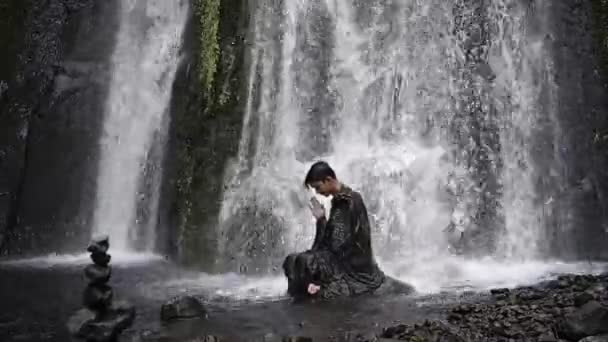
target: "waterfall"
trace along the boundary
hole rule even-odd
[[[374,250],[382,265],[396,274],[416,275],[429,274],[420,267],[445,267],[463,262],[461,254],[482,258],[491,257],[507,262],[536,260],[542,256],[541,242],[546,218],[543,209],[544,197],[537,191],[538,178],[543,177],[536,162],[538,123],[549,122],[545,135],[559,135],[555,114],[554,84],[551,78],[551,51],[544,41],[548,13],[546,0],[527,1],[505,0],[491,2],[426,0],[262,1],[256,2],[248,98],[238,159],[228,166],[218,228],[220,251],[218,262],[230,269],[260,273],[275,273],[285,254],[310,247],[315,228],[306,204],[310,195],[301,184],[310,164],[320,158],[332,164],[339,179],[362,193],[372,220]],[[529,23],[539,21],[534,32]]]
[[[188,12],[188,0],[124,0],[120,2],[121,16],[116,46],[112,58],[113,69],[111,75],[110,89],[105,111],[104,129],[100,143],[99,175],[97,182],[97,196],[93,234],[109,234],[114,250],[135,250],[152,251],[154,247],[160,186],[161,165],[169,118],[168,113],[172,87],[179,61],[182,36]]]

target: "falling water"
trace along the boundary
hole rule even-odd
[[[109,96],[107,100],[104,132],[100,142],[100,154],[97,199],[93,230],[95,234],[109,234],[114,250],[139,250],[152,251],[154,244],[161,171],[159,169],[162,157],[162,148],[168,125],[168,107],[173,83],[180,56],[179,51],[189,3],[185,0],[122,0],[121,4],[121,18],[117,41],[112,61],[113,65]]]
[[[543,20],[549,11],[534,10],[545,3],[539,0],[524,4],[515,0],[503,0],[487,5],[465,0],[389,1],[352,0],[280,1],[258,1],[253,28],[255,40],[252,49],[253,62],[249,82],[250,87],[238,160],[228,166],[225,190],[218,228],[221,237],[219,262],[226,267],[263,273],[275,273],[286,253],[308,248],[314,235],[312,218],[306,206],[309,195],[302,186],[303,177],[313,160],[328,160],[340,179],[363,194],[374,226],[374,251],[385,268],[405,279],[433,274],[421,269],[428,266],[444,276],[448,269],[465,272],[462,263],[498,256],[503,262],[530,261],[540,256],[538,244],[544,224],[535,187],[537,174],[533,152],[536,121],[551,115],[552,105],[549,54],[541,30],[531,33],[527,25],[532,20]],[[474,254],[476,259],[465,261],[458,253]]]

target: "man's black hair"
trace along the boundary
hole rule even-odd
[[[336,175],[334,171],[327,162],[322,161],[318,161],[313,164],[306,175],[304,182],[305,187],[314,182],[322,181],[329,177],[336,179]]]

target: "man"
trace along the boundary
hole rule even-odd
[[[315,198],[311,200],[311,209],[316,220],[316,233],[312,248],[306,252],[288,255],[283,264],[283,268],[288,281],[288,292],[293,297],[315,297],[328,298],[340,296],[351,296],[373,292],[385,282],[385,275],[376,264],[372,251],[370,225],[366,208],[360,194],[338,181],[332,168],[325,162],[314,163],[305,177],[304,186],[314,188],[316,192],[324,196],[333,196],[331,211],[326,219],[324,208]]]

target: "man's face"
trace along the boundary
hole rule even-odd
[[[310,183],[310,186],[319,194],[325,196],[329,196],[331,193],[331,183],[330,179],[326,179],[326,180],[314,182]]]

